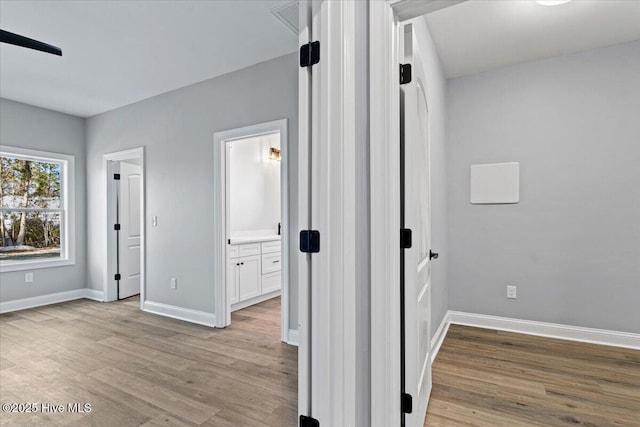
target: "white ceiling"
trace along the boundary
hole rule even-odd
[[[271,13],[270,9],[287,4],[292,0],[221,1],[1,1],[0,5],[0,28],[61,47],[63,52],[61,57],[0,43],[0,97],[14,100],[83,117],[87,117],[296,51],[298,37]]]
[[[426,18],[447,77],[452,78],[490,70],[518,63],[631,41],[640,39],[640,0],[577,0],[557,6],[542,6],[531,0],[470,0],[460,4],[428,14]]]

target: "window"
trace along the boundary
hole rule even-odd
[[[0,215],[0,268],[2,272],[75,264],[74,225],[74,157],[70,156],[3,146],[0,152]]]

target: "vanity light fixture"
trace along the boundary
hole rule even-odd
[[[269,156],[270,159],[273,160],[280,161],[281,159],[280,149],[274,147],[270,147]]]
[[[536,4],[537,3],[544,6],[554,6],[559,5],[570,2],[572,0],[536,0]]]

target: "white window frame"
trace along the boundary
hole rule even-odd
[[[47,161],[61,164],[61,172],[60,176],[61,182],[60,209],[47,209],[29,208],[29,212],[50,211],[60,212],[61,216],[60,247],[60,258],[52,259],[44,259],[24,260],[1,264],[0,273],[74,265],[76,245],[75,236],[75,156],[8,146],[3,145],[0,150],[0,156],[3,156],[36,161]],[[0,208],[0,212],[9,211],[23,211],[26,209]]]

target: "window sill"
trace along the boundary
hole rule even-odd
[[[19,271],[32,270],[36,269],[51,268],[75,265],[75,259],[60,259],[56,260],[45,260],[23,261],[18,263],[14,263],[0,264],[0,273],[14,272]]]

